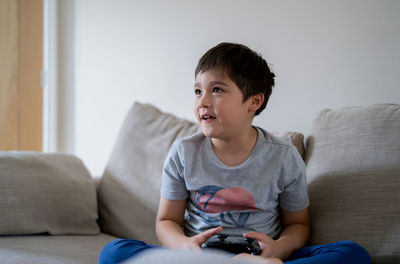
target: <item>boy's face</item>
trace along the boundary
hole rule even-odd
[[[211,71],[201,72],[196,76],[194,88],[195,96],[194,112],[204,134],[210,138],[227,139],[233,139],[245,130],[251,128],[254,112],[251,107],[251,97],[243,103],[243,95],[241,91],[223,70],[217,68]]]

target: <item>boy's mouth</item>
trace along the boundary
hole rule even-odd
[[[215,116],[210,115],[206,114],[201,116],[201,120],[208,121],[212,121],[210,120],[215,119]]]

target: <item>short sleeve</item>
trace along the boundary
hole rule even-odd
[[[183,149],[180,140],[176,140],[173,144],[170,149],[166,159],[164,163],[162,177],[161,192],[161,196],[169,200],[183,200],[188,197],[188,193],[185,182],[184,177],[184,170]]]
[[[279,198],[279,203],[281,208],[287,211],[294,212],[301,211],[309,206],[309,200],[307,187],[306,172],[305,164],[297,151],[296,152],[293,146],[288,153],[282,172],[285,179],[285,185],[283,190]]]

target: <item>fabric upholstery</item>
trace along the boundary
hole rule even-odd
[[[0,259],[2,264],[93,264],[98,263],[98,257],[103,247],[115,237],[101,233],[97,235],[87,235],[83,236],[79,235],[69,236],[54,236],[46,235],[24,236],[0,236]]]
[[[124,264],[151,264],[155,263],[170,264],[184,264],[188,263],[193,264],[202,264],[206,263],[221,264],[249,264],[256,263],[253,261],[232,259],[231,256],[225,254],[218,251],[209,250],[208,252],[181,251],[176,250],[156,249],[152,249],[132,259],[128,259]]]
[[[311,134],[307,139],[306,160],[309,189],[311,204],[310,209],[312,224],[312,231],[311,244],[319,244],[333,242],[339,240],[351,240],[357,242],[366,248],[371,255],[374,263],[400,263],[400,205],[400,105],[383,105],[363,107],[349,107],[337,110],[323,110],[314,122]]]
[[[270,133],[285,140],[293,144],[296,148],[301,156],[302,157],[304,157],[305,148],[304,143],[304,136],[302,133],[294,132],[272,132]]]
[[[159,244],[154,231],[155,220],[160,194],[162,168],[164,160],[172,143],[179,137],[191,135],[199,130],[199,126],[194,123],[160,111],[152,105],[135,103],[127,114],[98,188],[98,193],[101,229],[105,232],[122,237],[143,240],[148,243]],[[283,138],[300,147],[299,152],[303,150],[303,135],[292,132],[278,134]]]
[[[158,243],[154,230],[156,214],[158,206],[163,162],[173,141],[178,137],[192,134],[198,130],[198,126],[193,123],[162,112],[150,105],[135,103],[127,114],[99,185],[98,189],[99,207],[101,218],[101,227],[103,231],[117,236],[142,240],[148,243]]]
[[[55,235],[71,234],[91,235],[99,233],[99,228],[96,221],[98,217],[97,208],[96,193],[92,178],[81,160],[71,155],[59,154],[46,154],[34,152],[10,152],[0,151],[0,235],[17,235],[47,233]]]

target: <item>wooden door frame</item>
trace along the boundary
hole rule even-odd
[[[42,151],[42,130],[43,124],[42,120],[43,112],[42,108],[43,102],[43,96],[41,84],[41,72],[43,65],[43,0],[18,0],[18,16],[19,24],[18,28],[19,34],[18,48],[19,74],[19,150],[29,150]]]
[[[0,75],[0,150],[33,150],[49,152],[57,151],[57,117],[58,113],[57,98],[57,54],[58,0],[0,0],[0,66],[1,70]],[[35,121],[31,121],[32,95],[41,107],[40,111],[36,109]],[[35,144],[27,143],[30,139],[29,135],[32,131],[30,125],[37,125],[35,135]],[[35,26],[42,21],[41,31],[30,29],[33,18]],[[31,16],[32,4],[42,3],[42,7],[35,7],[36,18]],[[28,50],[34,40],[36,52],[30,54]],[[35,89],[29,89],[30,83],[35,83]],[[29,71],[33,66],[35,69],[33,74]],[[39,60],[42,64],[36,65]]]
[[[42,102],[41,73],[43,58],[43,0],[0,0],[1,17],[0,36],[1,40],[0,45],[1,74],[0,89],[0,150],[25,150],[42,151]]]

